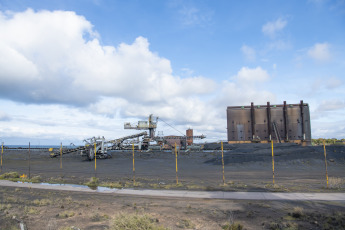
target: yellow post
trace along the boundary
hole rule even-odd
[[[274,157],[273,144],[273,140],[271,140],[272,154],[272,163],[273,177],[273,186],[275,184],[275,180],[274,167]]]
[[[95,165],[95,174],[96,172],[96,143],[94,143],[94,151]]]
[[[178,172],[177,157],[177,152],[176,141],[175,144],[175,152],[176,166],[176,183],[178,186]]]
[[[222,170],[223,174],[223,185],[225,185],[225,181],[224,170],[224,160],[223,147],[223,143],[221,140],[221,144],[222,158],[222,166],[223,172]]]
[[[62,143],[61,141],[60,148],[60,169],[62,169]]]
[[[29,143],[29,179],[31,179],[31,151],[30,153],[31,148],[30,145],[31,147],[30,142]]]
[[[133,184],[135,184],[135,162],[134,147],[134,143],[132,143],[132,147],[133,157]]]
[[[2,143],[1,156],[1,169],[0,173],[2,173],[2,165],[3,151],[3,141]]]
[[[327,164],[326,151],[325,144],[325,140],[323,140],[324,153],[325,161],[325,165],[326,175],[327,187],[328,189],[328,183],[329,185],[328,180],[328,175]]]

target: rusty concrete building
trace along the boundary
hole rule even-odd
[[[309,106],[308,104],[302,101],[298,104],[287,104],[285,100],[283,104],[275,105],[271,105],[269,101],[266,105],[255,105],[252,102],[250,106],[231,106],[227,107],[227,125],[228,143],[245,143],[258,142],[265,143],[272,140],[276,142],[289,142],[300,143],[304,145],[307,145],[311,143],[311,130]]]

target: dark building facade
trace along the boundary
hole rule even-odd
[[[272,140],[276,142],[290,142],[301,143],[307,145],[311,143],[311,131],[309,105],[301,100],[300,104],[287,104],[284,100],[284,104],[274,105],[270,105],[270,102],[267,102],[267,105],[255,105],[251,102],[251,106],[231,106],[227,107],[227,125],[228,143],[234,143],[267,142]]]

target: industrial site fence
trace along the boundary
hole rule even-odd
[[[44,150],[40,149],[30,148],[7,149],[1,146],[1,164],[0,175],[9,172],[18,172],[22,177],[31,178],[35,176],[41,176],[46,182],[50,178],[65,178],[67,184],[70,179],[73,181],[84,181],[92,177],[96,177],[106,181],[126,181],[129,183],[139,181],[146,181],[147,183],[170,184],[179,183],[191,185],[196,184],[218,185],[243,182],[249,183],[258,179],[264,183],[275,184],[282,180],[287,180],[291,179],[288,171],[281,173],[275,164],[274,145],[271,141],[271,162],[262,162],[261,169],[254,171],[247,167],[234,167],[232,163],[224,164],[224,155],[223,144],[221,141],[221,150],[217,150],[197,153],[200,157],[191,158],[189,153],[178,152],[176,147],[170,152],[160,152],[158,157],[153,153],[142,152],[134,150],[134,145],[132,150],[118,152],[114,151],[112,159],[97,159],[93,161],[83,160],[76,154],[71,154],[61,155],[56,158],[50,158],[48,149]],[[305,178],[305,173],[300,178],[297,172],[296,179],[312,179],[328,187],[329,183],[328,177],[327,160],[327,155],[325,143],[323,143],[324,157],[324,167],[316,169],[312,169],[316,173],[310,173],[309,177]],[[207,169],[203,168],[204,162],[203,155],[210,154],[214,157],[215,164],[209,164]],[[302,166],[297,169],[293,169],[302,171],[307,170]]]

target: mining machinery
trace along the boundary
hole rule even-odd
[[[155,136],[155,132],[157,127],[158,119],[158,117],[154,117],[151,113],[147,121],[140,121],[139,120],[137,124],[132,124],[129,122],[125,122],[124,125],[124,129],[148,130],[149,130],[149,136],[144,136],[143,141],[141,144],[141,149],[144,150],[151,149],[155,149],[155,147],[151,145],[149,149],[149,143],[152,141],[156,141],[159,146],[156,146],[156,149],[161,149],[161,145],[166,145],[170,146],[170,149],[172,147],[168,140],[173,139],[178,139],[183,140],[183,142],[182,146],[186,149],[187,149],[187,140],[194,139],[203,139],[207,137],[203,135],[195,136],[163,136],[161,135]],[[172,125],[167,124],[170,126]]]
[[[125,122],[124,125],[124,129],[146,130],[149,130],[149,134],[148,136],[144,136],[143,141],[141,144],[141,149],[148,149],[149,143],[151,141],[155,141],[155,131],[157,127],[158,119],[158,117],[154,117],[153,114],[150,114],[148,120],[149,121],[138,121],[138,123],[136,124],[132,124],[129,122]]]
[[[108,154],[108,150],[116,150],[121,149],[123,148],[122,143],[126,140],[137,138],[144,136],[147,136],[147,132],[142,132],[140,133],[123,137],[111,140],[107,140],[103,137],[95,137],[89,138],[84,140],[85,144],[86,145],[75,148],[72,148],[64,149],[60,151],[52,153],[49,155],[53,158],[58,156],[61,155],[70,153],[80,151],[80,155],[87,158],[87,159],[91,161],[92,160],[96,157],[101,159],[110,158],[111,156],[112,155]]]

